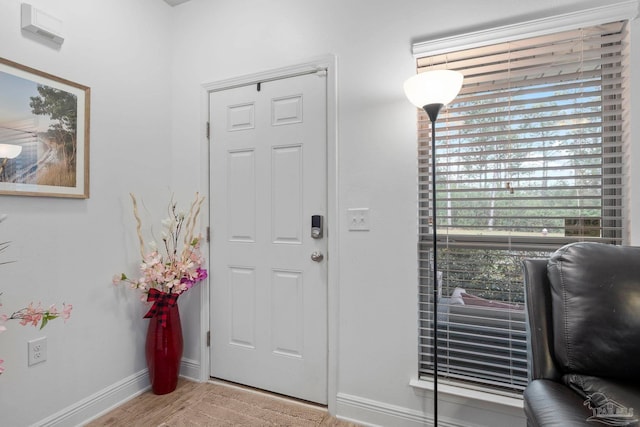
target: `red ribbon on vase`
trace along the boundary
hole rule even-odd
[[[160,315],[160,320],[162,324],[162,327],[166,327],[169,309],[177,304],[179,294],[175,293],[168,293],[162,292],[154,288],[151,288],[148,293],[147,302],[153,302],[152,306],[143,318],[151,318],[157,315]]]

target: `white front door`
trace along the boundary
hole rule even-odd
[[[327,242],[326,234],[327,188],[326,73],[318,72],[213,92],[210,96],[211,153],[210,166],[211,257],[209,262],[211,277],[211,376],[323,404],[327,403]],[[325,228],[319,238],[312,238],[312,219],[314,215],[322,216]]]

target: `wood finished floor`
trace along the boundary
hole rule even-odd
[[[357,424],[342,421],[328,415],[326,408],[247,388],[216,381],[208,383],[198,383],[180,379],[176,390],[170,394],[158,396],[149,391],[129,401],[86,425],[88,427],[123,427],[127,426],[154,427],[211,426],[288,426],[357,427]]]

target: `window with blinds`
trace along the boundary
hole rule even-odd
[[[436,69],[455,69],[465,74],[464,85],[458,97],[441,112],[436,125],[436,182],[437,200],[439,309],[438,314],[438,376],[519,394],[527,383],[526,339],[523,282],[520,262],[523,257],[546,257],[557,248],[572,241],[589,240],[618,244],[625,242],[624,192],[625,188],[624,138],[626,22],[614,23],[417,59],[418,72]],[[418,119],[420,306],[420,375],[433,375],[432,290],[431,182],[430,120],[421,110]]]

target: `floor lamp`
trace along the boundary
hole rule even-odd
[[[417,74],[405,81],[404,86],[405,93],[410,102],[426,112],[431,122],[431,165],[432,215],[433,259],[433,320],[432,324],[433,354],[433,365],[434,373],[433,377],[434,395],[434,426],[438,425],[438,405],[437,401],[438,393],[437,383],[438,371],[437,318],[438,288],[437,246],[436,197],[436,132],[435,127],[438,115],[443,106],[452,101],[458,94],[462,86],[463,75],[457,71],[447,70],[434,70]]]

